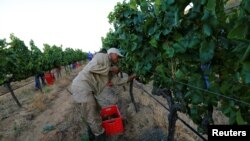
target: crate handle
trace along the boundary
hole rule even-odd
[[[116,119],[112,119],[108,121],[107,122],[107,123],[112,124],[114,124],[115,120]]]
[[[105,111],[110,111],[112,109],[110,108],[106,108]]]

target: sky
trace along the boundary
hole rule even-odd
[[[8,42],[10,35],[12,32],[15,36],[24,41],[27,46],[29,46],[29,42],[31,38],[42,51],[44,42],[50,45],[64,46],[62,48],[70,47],[76,49],[80,49],[85,52],[92,52],[99,51],[102,46],[101,37],[105,37],[110,28],[113,26],[109,24],[107,16],[114,8],[117,2],[121,2],[124,0],[0,0],[0,39],[7,39]]]

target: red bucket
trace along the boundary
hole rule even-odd
[[[53,75],[50,73],[45,73],[45,79],[48,85],[53,85],[54,81]]]
[[[102,125],[105,130],[105,134],[108,136],[110,136],[118,134],[123,132],[124,130],[123,124],[122,122],[122,118],[117,105],[110,105],[110,106],[102,108],[101,113],[102,121],[103,119]]]
[[[76,67],[77,65],[77,68],[80,67],[80,63],[77,63]]]

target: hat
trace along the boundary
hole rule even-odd
[[[108,49],[107,53],[110,54],[110,53],[114,53],[121,57],[124,57],[117,48],[111,48],[109,49]]]

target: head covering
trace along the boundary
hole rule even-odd
[[[117,48],[111,48],[109,49],[108,49],[107,53],[110,54],[110,53],[114,53],[121,57],[124,57]]]

